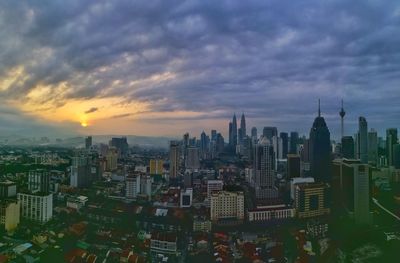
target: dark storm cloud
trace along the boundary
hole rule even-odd
[[[86,111],[85,110],[85,114],[88,114],[98,111],[98,108],[97,107],[93,107],[91,108]]]
[[[308,130],[316,111],[316,100],[321,97],[324,113],[333,130],[337,129],[337,114],[341,97],[345,99],[349,122],[362,114],[381,127],[398,125],[400,90],[400,1],[318,1],[203,1],[76,1],[1,1],[0,6],[0,74],[4,75],[11,69],[24,64],[26,77],[14,82],[10,88],[0,93],[3,98],[22,98],[38,85],[47,85],[55,88],[66,82],[66,92],[51,92],[45,99],[59,105],[70,98],[121,97],[136,101],[149,102],[152,111],[200,111],[205,118],[229,118],[233,112],[245,111],[247,115],[265,125],[275,124],[285,129]]]

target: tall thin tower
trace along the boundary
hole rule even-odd
[[[344,134],[344,119],[346,112],[344,111],[343,104],[343,100],[342,98],[341,105],[341,109],[339,113],[339,114],[341,118],[341,138],[343,138]]]

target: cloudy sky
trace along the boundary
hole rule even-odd
[[[339,112],[341,98],[345,101],[347,133],[352,134],[356,131],[357,116],[366,116],[370,126],[382,133],[386,127],[400,127],[400,1],[356,0],[275,1],[269,0],[247,1],[156,1],[119,1],[45,0],[17,1],[0,1],[0,134],[24,133],[33,135],[48,133],[164,135],[175,136],[187,131],[197,135],[203,130],[218,129],[226,135],[227,124],[233,113],[246,112],[248,126],[277,126],[280,131],[296,130],[307,134],[317,111],[317,99],[321,98],[322,112],[334,137],[339,131]]]

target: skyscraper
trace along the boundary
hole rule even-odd
[[[240,125],[240,136],[239,141],[242,146],[243,142],[243,141],[246,136],[246,124],[245,117],[244,113],[242,113]]]
[[[290,146],[289,153],[293,154],[297,154],[297,146],[299,139],[299,137],[298,132],[291,132],[290,135]]]
[[[388,165],[391,166],[392,166],[394,162],[393,153],[393,146],[398,143],[398,132],[396,128],[390,128],[386,130],[386,148],[388,161]]]
[[[267,139],[271,141],[271,140],[273,136],[277,136],[278,132],[277,133],[277,128],[275,127],[264,127],[263,130],[263,136],[267,138]]]
[[[331,155],[330,134],[329,130],[323,117],[321,117],[320,105],[319,103],[318,115],[315,119],[312,127],[310,131],[310,140],[309,144],[310,156],[310,163],[311,173],[314,178],[316,182],[325,182],[329,183],[331,178]]]
[[[288,180],[292,178],[300,177],[300,155],[296,154],[288,154],[287,157],[287,178]]]
[[[186,162],[186,168],[191,169],[198,169],[200,168],[199,155],[199,151],[198,147],[189,147],[188,150],[188,156]]]
[[[359,123],[358,140],[358,159],[360,159],[361,163],[367,164],[368,162],[368,125],[366,119],[360,115],[359,119]]]
[[[272,146],[269,140],[264,136],[261,141],[255,146],[254,151],[254,159],[253,166],[255,173],[255,191],[257,199],[266,199],[273,198],[277,197],[277,192],[275,188],[274,182],[275,170],[274,151]]]
[[[232,122],[229,122],[229,146],[232,147],[233,147],[233,127]]]
[[[256,127],[252,127],[251,132],[251,137],[253,138],[257,138],[257,128]]]
[[[90,149],[91,145],[92,147],[92,136],[89,136],[85,138],[85,147],[87,150]]]
[[[236,147],[238,140],[238,131],[237,124],[236,115],[234,114],[232,122],[232,141],[234,148],[235,150],[236,148]]]
[[[175,141],[171,141],[170,144],[170,168],[169,166],[170,172],[170,178],[176,178],[178,175],[180,167],[180,158],[179,147],[179,143]]]
[[[377,132],[373,129],[371,129],[369,133],[368,131],[368,161],[371,163],[376,164],[378,159],[378,137]]]
[[[342,150],[342,156],[343,158],[352,159],[354,158],[354,140],[352,136],[345,136],[341,138]]]
[[[285,159],[288,153],[288,134],[289,133],[283,132],[280,133],[280,137],[282,140],[282,157]]]
[[[396,169],[400,169],[400,144],[397,144],[393,145],[393,165]]]

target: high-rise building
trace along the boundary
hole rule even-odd
[[[357,160],[338,159],[333,162],[334,169],[338,184],[337,189],[334,191],[338,197],[334,198],[337,202],[341,202],[350,214],[358,224],[370,224],[372,218],[370,212],[370,170],[368,164],[364,164]]]
[[[330,195],[330,188],[328,184],[324,183],[300,183],[295,185],[295,194],[294,205],[296,209],[299,218],[307,218],[321,216],[326,215],[330,213],[330,203],[329,199]]]
[[[369,163],[376,164],[377,164],[378,156],[378,137],[377,132],[373,129],[372,128],[370,132],[368,132],[368,159]]]
[[[393,146],[398,143],[398,130],[395,128],[390,128],[386,130],[386,148],[388,161],[388,165],[391,166],[392,166],[394,162],[393,157]]]
[[[300,155],[296,154],[288,154],[287,157],[287,179],[295,178],[300,177],[301,173],[300,159]]]
[[[210,208],[211,214],[211,221],[217,222],[222,219],[234,219],[238,221],[243,221],[244,217],[244,196],[243,192],[232,192],[222,191],[215,193],[211,194],[211,204]]]
[[[277,127],[264,127],[263,130],[263,137],[265,137],[269,140],[271,141],[273,136],[277,136],[278,134]]]
[[[234,114],[232,122],[232,137],[233,149],[236,149],[236,146],[238,142],[238,133],[237,122],[236,115]]]
[[[209,145],[209,138],[204,131],[201,133],[200,140],[200,155],[201,159],[206,159],[208,153]]]
[[[76,153],[76,154],[72,159],[71,171],[70,178],[70,185],[71,187],[80,188],[88,187],[91,181],[90,174],[90,166],[89,159],[87,155],[83,154]]]
[[[257,128],[256,127],[252,127],[251,132],[251,137],[257,139],[258,138],[257,135],[258,137],[257,132]]]
[[[310,131],[310,139],[309,143],[310,149],[310,163],[311,173],[314,178],[316,182],[324,182],[329,183],[331,175],[331,154],[330,133],[328,128],[324,119],[321,115],[320,107],[319,105],[318,115],[315,119],[312,127]]]
[[[153,175],[162,175],[163,171],[163,169],[164,161],[160,159],[151,159],[150,162],[150,174]]]
[[[50,173],[47,171],[43,169],[35,169],[37,170],[33,170],[29,171],[28,178],[28,188],[31,193],[41,192],[42,193],[49,193],[50,183]]]
[[[246,129],[246,124],[245,117],[244,113],[242,113],[240,125],[239,142],[240,145],[243,145],[243,141],[247,134]]]
[[[218,133],[217,135],[216,146],[216,150],[217,154],[222,153],[224,150],[225,144],[223,136],[222,137],[221,133]]]
[[[127,176],[125,180],[126,192],[125,197],[128,199],[136,198],[137,196],[140,192],[140,181],[141,177],[140,173],[134,173],[136,174],[131,174]]]
[[[190,147],[186,150],[188,150],[188,156],[186,162],[186,168],[191,169],[198,169],[200,168],[199,153],[199,148],[197,147]]]
[[[223,187],[223,181],[221,180],[207,180],[207,197],[210,197],[212,193],[213,193],[217,192],[222,191]]]
[[[354,140],[352,136],[343,136],[341,140],[342,147],[341,149],[342,153],[341,153],[343,158],[352,159],[355,157],[354,152]]]
[[[357,142],[358,148],[358,159],[360,159],[362,163],[368,163],[368,126],[367,122],[365,118],[361,116],[360,118],[359,116],[359,123],[358,140],[358,144]]]
[[[39,223],[45,223],[49,221],[52,217],[53,213],[53,195],[52,193],[44,195],[40,194],[36,194],[18,193],[17,196],[21,206],[21,216],[26,219],[38,222]]]
[[[87,150],[91,148],[92,144],[92,136],[89,136],[85,138],[85,147]]]
[[[121,157],[126,157],[128,153],[129,149],[129,146],[127,142],[127,138],[126,137],[123,137],[119,138],[112,138],[109,143],[109,146],[114,147],[116,148],[118,152],[118,156]]]
[[[16,197],[17,196],[16,189],[16,183],[9,181],[1,181],[0,184],[0,232],[3,230],[10,232],[16,229],[20,221],[20,204]]]
[[[277,190],[275,187],[275,169],[274,150],[270,142],[267,137],[263,137],[255,147],[254,149],[254,153],[253,168],[255,172],[255,188],[256,198],[264,200],[278,197],[277,196]]]
[[[106,170],[109,171],[113,171],[117,169],[118,159],[118,151],[116,147],[109,147],[106,154]]]
[[[394,144],[393,147],[393,165],[396,169],[400,169],[400,144]]]
[[[217,131],[213,129],[212,131],[211,129],[211,139],[212,141],[216,141]]]
[[[228,142],[230,147],[232,148],[233,146],[233,127],[232,122],[229,122],[229,142]]]
[[[171,141],[170,144],[170,168],[169,166],[170,171],[169,174],[170,178],[175,178],[178,176],[180,168],[180,158],[179,147],[179,143],[175,141]]]
[[[290,135],[290,146],[289,153],[293,154],[297,154],[298,153],[297,150],[297,146],[299,141],[299,137],[298,132],[291,132]]]
[[[285,159],[287,157],[288,151],[288,141],[289,143],[288,137],[288,133],[284,132],[282,132],[280,133],[280,137],[282,140],[282,157]]]

